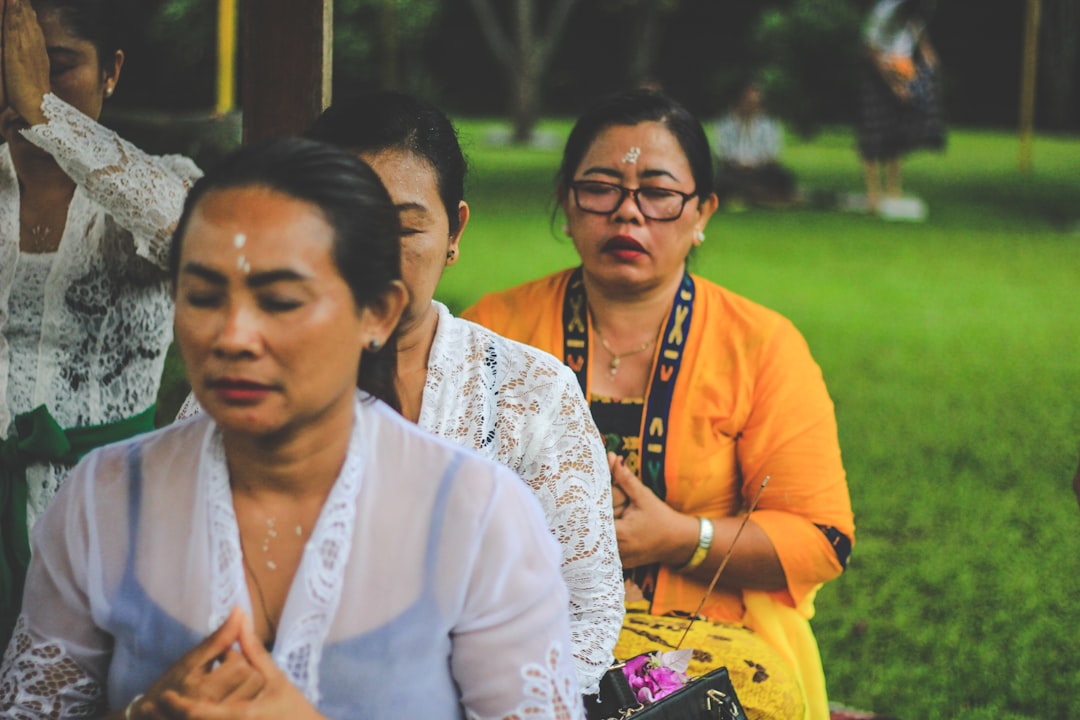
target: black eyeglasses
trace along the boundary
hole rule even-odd
[[[584,212],[603,215],[612,214],[623,202],[629,194],[644,217],[651,220],[663,222],[674,221],[680,217],[686,204],[696,195],[671,189],[652,187],[641,187],[634,189],[611,183],[588,180],[578,180],[570,184],[577,207]]]

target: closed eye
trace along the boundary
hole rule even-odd
[[[638,191],[639,196],[652,200],[661,200],[682,196],[679,192],[662,188],[642,187]]]
[[[290,297],[272,296],[261,296],[258,300],[260,308],[266,312],[271,313],[283,313],[292,311],[297,309],[303,305],[302,301]]]
[[[223,294],[215,292],[201,292],[193,291],[185,294],[184,299],[188,305],[199,308],[210,308],[219,306],[223,300]]]

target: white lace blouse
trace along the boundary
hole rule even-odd
[[[331,718],[550,718],[580,720],[584,712],[570,654],[566,591],[559,574],[559,552],[535,499],[509,469],[417,428],[380,402],[358,392],[355,423],[346,461],[314,528],[286,600],[272,654],[277,665],[322,713]],[[89,717],[123,707],[238,607],[251,612],[223,446],[212,419],[204,415],[91,453],[76,468],[33,531],[33,550],[24,608],[0,670],[0,716],[21,719]]]
[[[20,346],[33,356],[15,362],[7,337],[13,286],[28,257],[21,253],[19,241],[19,185],[7,145],[0,147],[0,436],[7,436],[14,416],[45,403],[62,428],[115,422],[147,409],[154,403],[166,352],[172,336],[172,309],[165,271],[169,241],[188,189],[201,172],[190,160],[179,156],[151,157],[50,93],[42,103],[48,122],[22,131],[24,137],[49,153],[77,185],[69,207],[66,227],[44,282],[39,337]],[[68,468],[38,464],[28,468],[28,519],[33,524],[58,488]],[[11,377],[12,364],[36,369],[28,377]]]
[[[624,613],[624,588],[614,529],[610,490],[610,474],[602,441],[572,371],[549,354],[498,335],[477,324],[453,316],[442,303],[433,302],[439,314],[437,331],[430,354],[419,420],[420,427],[471,449],[514,470],[529,485],[542,506],[549,528],[562,547],[562,576],[569,590],[570,625],[575,667],[583,692],[595,694],[601,676],[611,664]],[[189,395],[177,418],[181,420],[199,412],[198,403]]]
[[[440,317],[430,356],[418,425],[508,466],[525,480],[541,503],[550,528],[562,546],[563,576],[570,591],[571,631],[578,677],[584,692],[595,693],[601,676],[613,661],[613,653],[624,615],[624,585],[613,522],[610,472],[603,443],[574,374],[551,354],[503,337],[479,325],[453,316],[443,304],[435,302]]]

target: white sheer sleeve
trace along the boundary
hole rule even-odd
[[[540,717],[561,720],[584,720],[584,710],[568,643],[567,595],[564,586],[557,582],[560,554],[534,501],[508,481],[496,489],[477,527],[461,524],[461,543],[466,543],[470,534],[475,553],[468,567],[467,597],[453,632],[452,671],[460,687],[462,703],[470,719],[521,720]],[[475,502],[476,497],[461,496],[456,502]]]
[[[102,684],[109,651],[109,640],[98,628],[91,615],[90,585],[97,585],[100,578],[90,579],[103,566],[90,549],[97,531],[85,510],[87,495],[83,490],[87,485],[76,480],[95,463],[90,460],[80,465],[33,530],[32,558],[27,577],[27,589],[22,612],[0,668],[0,717],[36,720],[99,717],[106,709],[105,689]]]
[[[188,191],[202,171],[189,159],[178,155],[160,156],[149,155],[49,92],[43,99],[42,109],[49,121],[22,131],[25,138],[51,155],[65,172],[114,218],[119,225],[132,234],[137,255],[162,268],[166,267],[169,244]]]

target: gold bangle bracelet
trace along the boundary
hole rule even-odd
[[[677,572],[683,573],[691,571],[695,569],[702,564],[707,556],[712,543],[714,530],[712,522],[707,518],[703,517],[699,517],[699,537],[697,546],[689,560],[683,565],[677,569]]]

